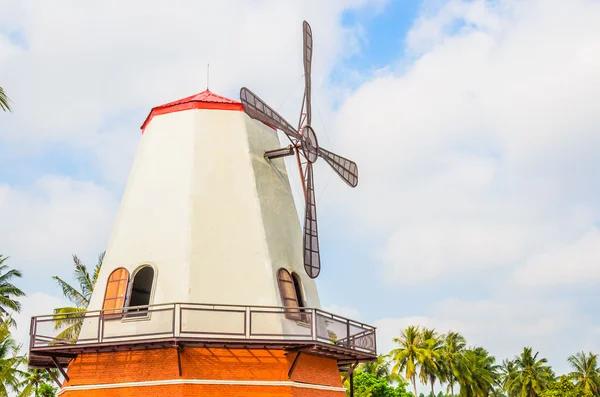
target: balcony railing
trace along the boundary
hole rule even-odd
[[[325,349],[351,353],[355,356],[367,359],[376,356],[376,332],[375,327],[318,309],[263,306],[245,306],[181,303],[163,304],[69,314],[70,324],[79,323],[82,327],[76,338],[59,337],[65,327],[58,327],[54,314],[32,317],[30,335],[30,353],[53,355],[58,352],[81,351],[108,345],[114,346],[167,340],[181,343],[202,345],[219,343],[223,345],[239,344],[245,346],[254,344],[287,346],[312,345]]]

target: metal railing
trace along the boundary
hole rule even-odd
[[[203,340],[261,342],[297,342],[323,343],[367,354],[376,354],[376,332],[375,327],[339,316],[319,309],[264,306],[247,306],[181,303],[152,305],[66,314],[69,322],[58,323],[55,315],[41,315],[32,318],[30,332],[30,350],[59,348],[97,344],[145,341],[174,338],[184,340]],[[61,337],[61,332],[74,324],[80,328],[75,337]]]

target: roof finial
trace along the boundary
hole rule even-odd
[[[207,88],[205,89],[209,90],[209,71],[210,63],[208,63],[207,66],[207,86],[206,86]]]

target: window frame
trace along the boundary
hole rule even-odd
[[[307,316],[302,309],[305,304],[303,297],[298,297],[298,291],[303,292],[301,280],[297,280],[294,276],[295,272],[291,272],[284,268],[280,268],[277,272],[277,282],[284,311],[285,317],[288,319],[303,323],[309,323]],[[291,283],[291,291],[293,291],[293,297],[288,294],[283,283]],[[280,276],[285,274],[287,279],[285,280]],[[292,302],[292,305],[285,303],[287,302]]]
[[[125,303],[123,321],[130,321],[145,320],[150,318],[151,310],[148,308],[144,309],[132,310],[130,305],[133,291],[133,287],[135,278],[139,272],[145,268],[149,268],[153,270],[153,275],[149,300],[148,306],[152,305],[153,300],[154,298],[155,288],[157,277],[157,270],[154,265],[148,264],[144,264],[137,267],[132,274],[131,279],[129,283],[126,302]]]
[[[106,319],[121,318],[125,311],[126,304],[128,297],[129,286],[131,278],[128,270],[124,267],[118,267],[111,272],[108,277],[105,287],[105,291],[103,299],[102,310],[102,316]],[[124,295],[120,296],[116,295],[115,297],[107,297],[109,289],[110,283],[121,282],[119,281],[126,280],[125,284],[126,284],[125,288]],[[106,304],[107,300],[117,300],[122,298],[122,303],[120,307],[106,308]],[[126,277],[113,280],[111,280],[114,274],[119,271],[124,271]],[[119,288],[118,284],[116,291],[118,294]]]

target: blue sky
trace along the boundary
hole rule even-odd
[[[362,176],[357,189],[350,189],[330,174],[326,164],[317,164],[317,195],[324,270],[317,281],[323,306],[379,326],[381,352],[392,347],[390,339],[409,323],[461,331],[472,344],[483,345],[500,359],[514,355],[530,343],[560,371],[566,370],[565,358],[579,349],[600,351],[600,319],[598,315],[600,276],[600,190],[594,180],[599,171],[600,81],[600,4],[595,0],[396,1],[372,0],[288,3],[240,2],[236,5],[183,2],[165,14],[158,2],[154,8],[132,0],[126,9],[114,1],[88,7],[65,5],[62,9],[42,3],[21,4],[0,0],[0,83],[14,100],[14,112],[0,115],[0,251],[25,273],[24,288],[30,296],[24,303],[23,318],[49,310],[60,301],[60,293],[49,277],[71,275],[70,254],[79,254],[90,266],[106,245],[140,136],[139,128],[151,107],[204,90],[206,63],[211,63],[211,91],[236,99],[241,85],[249,86],[288,117],[295,120],[302,94],[299,26],[302,19],[310,20],[316,40],[313,80],[321,145],[357,161]]]

